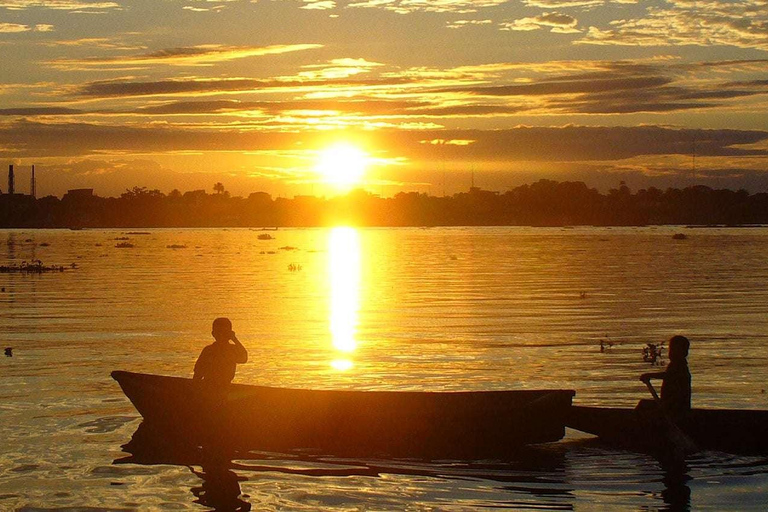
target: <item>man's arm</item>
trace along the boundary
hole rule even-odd
[[[241,364],[247,363],[248,358],[247,351],[245,348],[237,338],[233,330],[231,336],[230,340],[234,343],[236,359],[236,363]]]

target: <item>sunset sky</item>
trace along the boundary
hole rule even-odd
[[[539,179],[580,180],[604,190],[624,180],[633,188],[703,185],[768,191],[768,0],[113,0],[0,0],[0,162],[18,165],[17,191],[28,192],[28,167],[34,163],[38,170],[38,195],[61,194],[69,188],[90,187],[101,195],[115,195],[134,185],[170,190],[211,189],[218,180],[236,196],[259,190],[276,195],[333,193],[333,183],[317,169],[328,164],[328,148],[343,146],[366,156],[361,186],[380,195],[414,190],[438,195],[468,189],[473,175],[477,186],[500,191]]]

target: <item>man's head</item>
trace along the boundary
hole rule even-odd
[[[674,335],[669,341],[669,357],[671,361],[676,361],[685,359],[689,353],[690,341],[686,337],[679,335]]]
[[[229,319],[224,317],[214,319],[212,326],[212,334],[216,341],[220,341],[227,342],[230,338],[232,331],[232,324]]]

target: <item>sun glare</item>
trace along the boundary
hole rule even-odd
[[[339,143],[320,152],[316,167],[316,171],[322,178],[325,183],[341,188],[350,187],[359,183],[362,179],[368,164],[368,156],[363,150],[350,144],[344,143]]]

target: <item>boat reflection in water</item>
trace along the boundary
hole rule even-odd
[[[330,314],[329,321],[333,347],[340,353],[331,363],[332,368],[341,371],[345,371],[353,368],[354,364],[349,355],[357,348],[357,330],[360,305],[361,254],[359,235],[356,229],[349,227],[335,227],[329,233],[328,243],[329,263],[328,273],[330,281]]]
[[[419,477],[426,489],[450,501],[455,486],[463,501],[474,492],[466,483],[473,482],[478,485],[477,507],[490,503],[516,509],[575,510],[579,503],[588,503],[598,481],[602,482],[604,498],[614,492],[617,475],[627,475],[640,469],[639,480],[633,484],[642,494],[656,497],[660,510],[689,510],[691,505],[688,468],[658,466],[650,457],[608,449],[595,439],[580,439],[551,444],[527,447],[511,459],[495,461],[342,458],[328,455],[314,455],[303,452],[278,453],[254,451],[213,452],[175,442],[155,433],[142,422],[129,442],[121,448],[130,455],[113,461],[119,465],[157,465],[187,467],[200,481],[190,486],[191,501],[218,511],[249,511],[266,497],[258,489],[260,484],[273,479],[284,483],[280,475],[321,478],[315,482],[306,479],[296,483],[303,489],[315,485],[322,488],[344,486],[336,480],[357,477],[357,485],[365,485],[366,479],[393,476]],[[708,466],[735,463],[730,458],[720,462],[715,458],[694,461],[694,471],[711,471]],[[386,483],[369,480],[372,488]]]
[[[459,460],[437,461],[413,459],[354,459],[294,452],[284,454],[258,451],[216,451],[168,439],[167,433],[160,433],[141,423],[129,442],[121,448],[131,455],[114,460],[113,464],[162,465],[184,466],[202,482],[189,488],[194,502],[219,511],[251,511],[250,495],[241,488],[241,484],[256,479],[256,475],[283,474],[325,478],[318,485],[328,485],[326,478],[366,477],[377,478],[386,475],[416,476],[432,479],[441,487],[449,489],[452,485],[450,481],[464,482],[468,480],[493,482],[497,493],[510,500],[506,503],[571,511],[574,491],[566,481],[567,451],[556,445],[527,447],[511,459],[499,461],[465,461]]]

